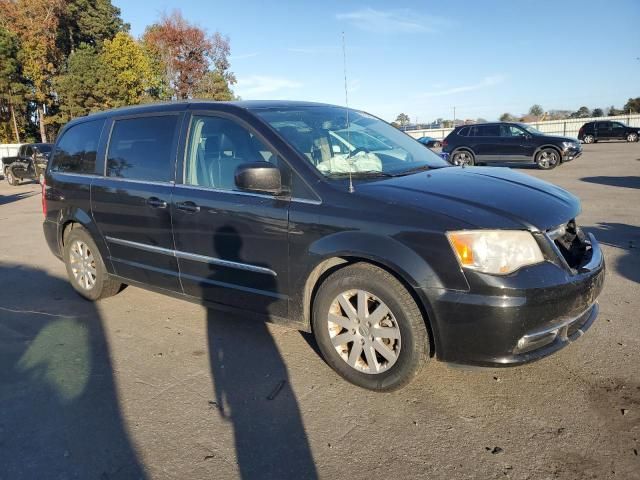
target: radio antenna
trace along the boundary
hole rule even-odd
[[[353,164],[351,160],[350,126],[349,117],[348,89],[347,76],[347,69],[346,48],[345,35],[343,30],[342,35],[343,65],[344,77],[345,100],[346,112],[347,134],[347,141],[348,145],[347,147],[349,152],[347,157],[349,165],[349,187],[348,189],[349,193],[353,193],[355,191],[352,180],[352,176]]]

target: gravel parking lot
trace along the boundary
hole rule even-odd
[[[583,157],[548,172],[523,167],[519,171],[548,180],[576,193],[584,203],[579,222],[602,242],[609,268],[599,318],[584,338],[548,359],[516,369],[465,369],[432,361],[415,382],[397,393],[378,394],[355,388],[338,377],[320,358],[310,337],[299,332],[206,310],[202,307],[132,287],[96,305],[82,300],[67,283],[64,265],[51,255],[42,236],[39,185],[31,183],[15,187],[0,183],[0,479],[82,479],[319,478],[482,478],[541,479],[640,478],[640,153],[640,143],[586,144]]]

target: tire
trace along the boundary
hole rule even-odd
[[[442,146],[441,143],[442,142],[437,141],[433,143],[433,148],[440,148]]]
[[[357,386],[374,391],[392,391],[405,386],[418,374],[429,358],[430,352],[429,337],[422,314],[411,295],[397,279],[386,271],[367,263],[357,263],[342,268],[326,278],[318,289],[313,305],[312,324],[314,335],[325,361],[342,377]],[[369,322],[364,320],[378,315],[385,306],[388,310],[382,318]],[[338,324],[329,319],[338,320]],[[376,330],[381,336],[375,336]]]
[[[636,133],[631,133],[626,137],[627,142],[637,142],[638,140],[638,134]]]
[[[585,135],[583,139],[584,144],[588,144],[595,143],[595,139],[593,135]]]
[[[451,157],[451,164],[459,166],[471,166],[475,165],[475,160],[474,156],[470,151],[466,150],[458,150],[453,153]]]
[[[543,170],[550,170],[554,168],[561,163],[561,159],[560,155],[558,151],[552,148],[545,148],[538,152],[535,157],[535,161],[538,167]]]
[[[19,179],[18,179],[14,176],[12,171],[10,167],[5,173],[5,176],[7,181],[9,185],[14,186],[18,186],[19,184]]]
[[[75,227],[70,231],[65,240],[63,253],[66,268],[70,283],[79,294],[86,299],[94,301],[112,296],[119,292],[124,287],[121,283],[111,278],[106,269],[103,260],[95,243],[87,231],[82,227]]]

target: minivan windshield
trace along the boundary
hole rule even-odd
[[[364,112],[332,106],[303,106],[299,107],[261,108],[252,111],[275,129],[314,166],[326,176],[340,176],[346,174],[374,176],[400,175],[425,169],[451,166],[447,162],[415,140],[383,121]]]

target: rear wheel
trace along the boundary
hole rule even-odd
[[[327,363],[339,374],[348,381],[363,388],[379,391],[395,390],[409,383],[419,372],[429,358],[429,339],[423,317],[413,298],[400,282],[386,271],[366,263],[358,263],[343,268],[329,276],[319,288],[313,306],[313,331],[319,347]]]
[[[64,259],[68,276],[71,284],[78,293],[85,298],[94,301],[114,295],[122,289],[122,284],[116,281],[109,276],[97,246],[87,231],[81,227],[76,227],[70,231],[65,240],[64,249]]]
[[[545,170],[549,170],[555,168],[560,162],[560,155],[555,149],[551,148],[545,148],[539,152],[536,156],[536,162],[539,168]]]
[[[627,142],[637,142],[638,140],[638,134],[636,133],[630,133],[627,137]]]
[[[455,165],[462,166],[471,166],[475,164],[475,160],[473,154],[466,150],[460,150],[453,153],[451,163]]]
[[[583,139],[583,141],[585,144],[589,144],[594,143],[595,138],[594,137],[593,135],[585,135]]]
[[[16,178],[13,174],[12,170],[9,167],[6,172],[6,177],[8,184],[12,186],[16,186],[19,185],[19,179]]]
[[[440,148],[441,146],[441,142],[437,141],[436,141],[433,143],[433,147],[436,148]]]

